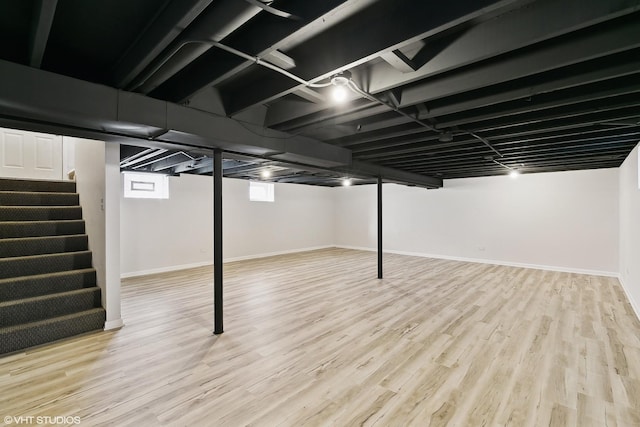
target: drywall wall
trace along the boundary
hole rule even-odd
[[[120,209],[119,204],[119,145],[111,144],[107,147],[105,142],[64,136],[62,141],[67,150],[72,151],[75,162],[77,192],[79,193],[89,241],[89,248],[92,252],[92,261],[97,274],[97,283],[102,291],[102,303],[106,311],[106,320],[105,329],[112,329],[122,326],[120,297],[119,232]]]
[[[86,227],[86,231],[89,237],[89,248],[92,252],[92,260],[97,273],[97,283],[103,290],[103,303],[105,299],[106,268],[105,255],[105,213],[104,208],[105,186],[105,142],[64,136],[64,144],[72,147],[75,153],[76,167],[76,188],[79,195]]]
[[[296,250],[330,246],[334,244],[333,189],[313,186],[281,183],[275,185],[275,202],[249,202],[249,182],[245,180],[225,179],[223,183],[224,211],[224,248],[226,260],[246,258],[258,255],[291,252]]]
[[[450,180],[445,180],[445,188],[436,190],[385,184],[383,189],[384,249],[395,252],[557,269],[615,275],[618,269],[618,169],[598,170],[522,175],[515,180],[506,176]],[[339,246],[376,248],[376,186],[336,188],[336,242]]]
[[[637,315],[640,319],[640,191],[639,158],[640,144],[630,154],[620,167],[619,172],[620,200],[620,225],[619,242],[620,262],[619,266],[620,280]]]
[[[183,175],[179,177],[169,177],[169,200],[121,198],[121,272],[124,277],[212,263],[213,231],[213,212],[212,205],[213,179],[207,176]],[[248,180],[223,179],[224,257],[226,261],[333,245],[333,194],[330,188],[325,188],[287,184],[276,184],[274,203],[248,201]]]
[[[119,143],[107,143],[105,147],[105,193],[104,204],[105,226],[105,258],[106,270],[105,274],[106,288],[105,302],[106,316],[105,330],[114,329],[123,326],[121,314],[121,300],[120,293],[121,289],[120,272],[120,151]]]
[[[212,178],[191,175],[169,178],[169,199],[136,199],[123,197],[123,185],[121,184],[121,225],[120,229],[121,243],[121,275],[126,276],[132,273],[144,273],[168,271],[178,266],[185,267],[212,264],[213,231],[212,220]]]

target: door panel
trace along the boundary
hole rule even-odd
[[[18,130],[0,128],[0,177],[45,179],[58,180],[62,179],[62,140],[60,136],[36,133]]]

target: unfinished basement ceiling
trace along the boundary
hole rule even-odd
[[[324,169],[293,165],[293,164],[231,153],[224,153],[222,162],[223,176],[228,178],[245,179],[255,181],[302,184],[332,187],[343,186],[346,179],[352,185],[376,184],[375,178]],[[183,150],[121,145],[121,172],[156,173],[175,176],[182,174],[209,175],[213,173],[213,159],[210,153],[200,150]],[[263,173],[268,172],[268,176]]]
[[[350,160],[314,162],[307,152],[303,157],[274,148],[254,150],[252,143],[200,126],[192,133],[177,131],[155,116],[134,126],[118,126],[118,135],[147,141],[148,146],[177,145],[221,147],[232,156],[225,161],[225,175],[251,179],[258,169],[268,165],[286,181],[330,185],[358,164],[372,176],[397,173],[436,179],[424,185],[437,187],[437,179],[501,175],[514,168],[526,173],[618,167],[640,139],[640,0],[482,0],[426,2],[422,0],[333,0],[322,1],[262,0],[112,0],[104,3],[79,0],[41,1],[7,0],[0,2],[0,59],[75,78],[185,107],[191,112],[230,118],[246,135],[276,141],[300,141],[299,147],[318,142],[348,154]],[[6,100],[0,103],[1,120],[34,129],[61,116],[55,105],[15,108]],[[350,92],[347,101],[338,105],[329,98],[331,76],[349,70],[352,82],[365,93]],[[112,121],[62,119],[70,128],[115,134]],[[182,172],[211,173],[205,166]],[[173,160],[204,162],[175,154]],[[149,168],[167,166],[169,161],[159,155],[160,164]]]

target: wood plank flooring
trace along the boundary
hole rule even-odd
[[[122,286],[124,329],[88,335],[0,358],[0,421],[7,416],[78,416],[84,426],[357,426],[640,426],[640,326],[617,279],[555,272],[392,255],[385,255],[385,280],[376,280],[376,254],[338,248],[225,264],[225,334],[212,336],[212,276],[211,267],[125,280]]]

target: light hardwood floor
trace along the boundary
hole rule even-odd
[[[124,329],[92,334],[0,358],[0,420],[7,416],[79,416],[83,426],[243,426],[370,425],[381,426],[640,426],[640,325],[616,279],[573,274],[392,255],[385,255],[385,280],[376,280],[376,254],[339,248],[225,264],[225,334],[212,336],[212,276],[210,267],[122,281]]]

